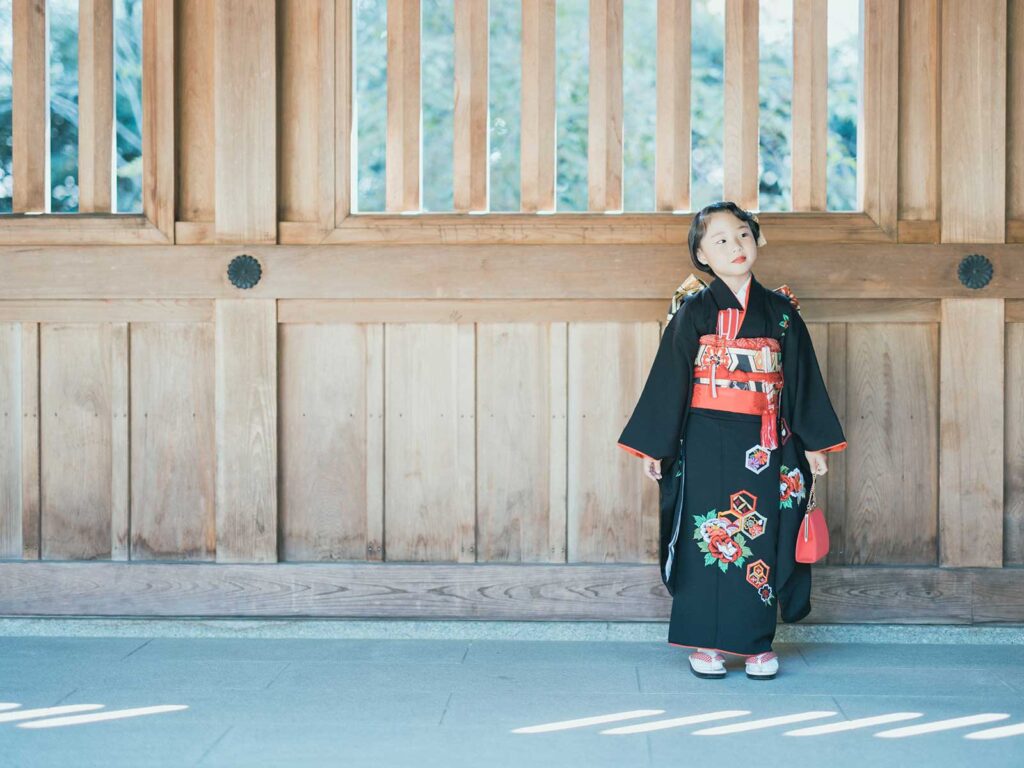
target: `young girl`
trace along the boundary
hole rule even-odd
[[[714,277],[705,287],[691,275],[674,297],[670,316],[641,396],[619,439],[619,446],[644,460],[645,473],[660,484],[661,579],[673,597],[668,643],[696,649],[689,657],[691,670],[700,677],[725,677],[724,653],[746,657],[746,675],[756,679],[773,679],[780,664],[771,648],[776,626],[777,602],[784,622],[799,621],[810,612],[810,565],[795,561],[795,547],[813,476],[827,472],[826,453],[845,449],[847,443],[825,387],[811,341],[794,296],[785,285],[773,292],[760,285],[751,272],[764,240],[756,217],[730,202],[718,202],[696,213],[689,232],[689,251],[696,268]]]

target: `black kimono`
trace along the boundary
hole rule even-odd
[[[790,294],[766,290],[751,274],[744,305],[720,278],[686,297],[667,325],[641,395],[618,443],[632,454],[660,459],[660,574],[673,600],[668,642],[675,645],[709,648],[746,656],[770,650],[776,627],[776,595],[783,622],[799,621],[810,612],[810,565],[795,561],[796,538],[807,506],[811,473],[804,451],[839,451],[847,444],[824,384],[809,333]],[[754,402],[759,397],[760,415],[729,404]]]

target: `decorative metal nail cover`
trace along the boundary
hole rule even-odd
[[[242,254],[233,258],[229,264],[227,272],[230,282],[235,286],[242,289],[250,289],[259,282],[261,275],[261,266],[257,259],[249,255]]]
[[[960,262],[958,268],[958,276],[962,284],[972,289],[981,289],[989,283],[993,275],[993,265],[988,258],[980,254],[971,254],[964,257]]]

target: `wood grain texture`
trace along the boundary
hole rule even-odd
[[[220,0],[213,5],[214,59],[213,65],[214,121],[215,224],[217,241],[242,243],[275,242],[277,234],[277,78],[274,0]]]
[[[216,554],[218,562],[274,562],[277,558],[278,475],[278,443],[277,328],[275,302],[267,300],[239,299],[218,301],[216,307],[215,353],[216,384],[215,395],[216,432]]]
[[[1020,386],[1024,378],[1024,318],[1020,321],[1005,325],[1005,440],[1003,452],[1004,460],[1004,486],[1005,490],[1003,518],[1004,542],[1004,565],[1024,565],[1024,389]]]
[[[11,587],[0,592],[0,614],[9,615],[326,617],[519,620],[665,621],[671,601],[659,579],[656,565],[386,564],[279,564],[271,566],[194,564],[50,563],[0,563],[0,582]],[[1024,617],[1024,599],[1015,570],[920,567],[852,567],[814,566],[811,597],[812,611],[803,623],[881,623],[924,624],[1019,623]]]
[[[622,211],[623,205],[623,0],[589,0],[589,43],[588,194],[588,211]]]
[[[900,101],[900,3],[889,0],[862,0],[863,65],[857,150],[858,166],[857,209],[864,211],[890,240],[896,240],[898,233],[898,175],[894,172],[898,167]],[[825,62],[821,60],[822,72],[825,73]]]
[[[335,22],[334,48],[335,52],[334,73],[334,138],[335,156],[334,203],[334,225],[340,225],[350,213],[352,202],[352,175],[355,164],[353,156],[353,79],[353,40],[355,36],[352,29],[353,17],[352,0],[334,0]]]
[[[1024,217],[1024,4],[1019,0],[1008,0],[1006,8],[1007,16],[1007,64],[1006,68],[1007,86],[1006,160],[1007,190],[1006,212],[1007,220],[1007,241],[1011,238],[1014,220],[1019,228]]]
[[[655,188],[655,206],[657,211],[688,211],[690,207],[691,65],[691,0],[658,0],[657,63],[656,85],[657,103]]]
[[[520,208],[522,212],[553,212],[556,208],[555,186],[556,182],[556,98],[555,94],[556,68],[555,1],[551,0],[523,0],[522,7],[520,174]]]
[[[131,325],[130,361],[131,379],[131,559],[214,560],[216,550],[215,360],[213,323],[171,322],[138,322]]]
[[[634,407],[656,352],[660,338],[659,323],[570,323],[568,341],[568,558],[568,562],[649,562],[657,560],[658,485],[644,477],[641,462],[617,446],[616,439]]]
[[[129,350],[128,323],[110,323],[110,377],[111,395],[110,410],[111,422],[110,429],[111,477],[110,504],[111,560],[129,560],[130,512],[130,446],[129,423]]]
[[[21,338],[22,330],[19,323],[0,323],[0,558],[21,558],[23,549],[22,512],[21,488],[22,484],[22,418],[21,373],[22,365]]]
[[[40,348],[40,375],[41,557],[47,559],[94,559],[111,557],[114,460],[112,455],[113,395],[112,367],[114,336],[111,324],[55,324],[41,325]]]
[[[391,324],[385,327],[385,459],[384,463],[385,505],[385,553],[391,561],[472,561],[477,558],[474,538],[475,415],[472,398],[474,378],[473,324]]]
[[[852,325],[847,326],[846,372],[847,420],[844,425],[849,445],[847,456],[846,512],[837,539],[837,553],[829,564],[935,564],[937,555],[938,499],[938,330],[935,324],[890,325]]]
[[[175,158],[176,153],[175,120],[179,104],[175,94],[176,57],[175,53],[176,33],[175,18],[176,4],[174,0],[152,0],[143,4],[142,79],[143,123],[143,211],[147,220],[161,233],[166,242],[174,242],[176,177]]]
[[[941,17],[941,156],[942,242],[1004,242],[1006,221],[1006,181],[1007,33],[1006,0],[978,0],[971,3],[943,3]]]
[[[387,0],[387,123],[385,187],[386,210],[390,212],[417,211],[421,208],[421,132],[420,0]]]
[[[1002,566],[1003,550],[1004,350],[1004,303],[997,299],[950,299],[942,301],[941,344],[939,463],[939,564],[946,566]]]
[[[21,508],[23,559],[38,560],[41,552],[40,463],[40,371],[39,338],[40,325],[36,323],[21,323],[21,375],[20,379],[21,413]]]
[[[49,188],[50,154],[49,79],[47,75],[47,37],[46,0],[12,0],[12,142],[12,169],[13,175],[12,208],[14,212],[41,212],[50,210]]]
[[[78,98],[79,114],[78,135],[79,213],[114,212],[116,200],[113,195],[114,166],[113,161],[114,133],[114,79],[113,62],[114,40],[113,28],[114,0],[79,0],[78,67]]]
[[[759,0],[727,0],[725,7],[724,122],[724,199],[733,201],[744,209],[755,210],[759,209],[759,101],[758,94],[759,72]]]
[[[940,211],[940,159],[939,154],[940,122],[940,0],[903,0],[899,9],[900,47],[899,58],[899,218],[919,221],[937,221]],[[900,240],[907,241],[901,227]]]
[[[827,84],[828,62],[827,35],[827,0],[793,0],[793,82],[792,107],[792,210],[797,211],[825,211],[827,207],[826,192],[827,157]]]
[[[174,5],[174,64],[176,86],[173,102],[176,106],[174,114],[176,142],[175,152],[176,168],[173,177],[176,182],[176,220],[213,222],[215,217],[215,113],[214,68],[215,36],[214,13],[216,5],[205,0],[178,0]]]
[[[488,150],[488,53],[489,31],[488,4],[467,0],[454,0],[454,78],[455,100],[454,107],[453,208],[457,211],[486,211],[488,207],[488,191],[487,187],[489,163]]]

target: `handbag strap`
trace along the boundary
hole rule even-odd
[[[811,487],[809,493],[809,497],[807,506],[807,510],[813,509],[815,502],[815,481],[816,475],[815,476],[812,471],[812,482]]]
[[[803,521],[803,538],[805,542],[809,540],[809,524],[810,512],[814,507],[815,501],[814,490],[815,476],[812,471],[812,482],[805,514]]]

